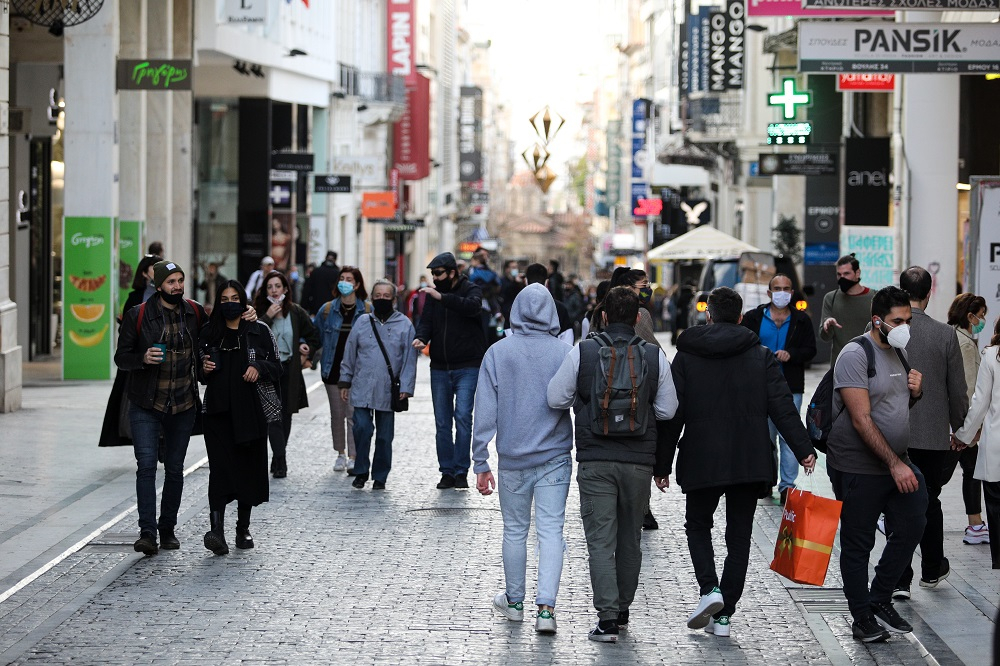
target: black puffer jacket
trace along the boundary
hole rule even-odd
[[[481,316],[482,308],[482,289],[463,275],[453,289],[441,295],[441,301],[427,297],[415,338],[426,343],[430,342],[431,369],[450,370],[480,366],[487,347]]]
[[[789,330],[785,341],[784,350],[789,353],[789,360],[781,365],[786,380],[792,393],[804,393],[804,375],[805,365],[814,358],[817,352],[815,334],[811,319],[808,314],[791,308],[790,313]],[[771,305],[766,303],[761,305],[745,314],[741,323],[758,336],[764,315],[764,310]]]
[[[657,468],[669,472],[676,446],[678,450],[676,478],[683,491],[758,482],[763,497],[777,481],[776,445],[769,441],[768,418],[772,419],[798,459],[803,459],[814,453],[804,426],[795,408],[788,385],[772,352],[762,346],[754,333],[737,324],[713,324],[687,329],[678,339],[678,352],[672,363],[673,378],[680,405],[676,415],[667,425],[669,435]]]

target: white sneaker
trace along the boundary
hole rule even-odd
[[[691,629],[700,629],[706,627],[712,619],[713,615],[723,608],[724,604],[724,600],[720,588],[716,587],[709,593],[702,596],[697,607],[687,621],[687,627]]]
[[[505,592],[501,591],[493,598],[493,607],[506,618],[512,621],[523,621],[523,602],[509,603]]]
[[[353,458],[347,458],[346,468],[346,472],[349,473],[353,472],[355,464],[355,459]]]
[[[710,618],[709,624],[705,626],[704,631],[720,637],[730,637],[730,618],[726,616],[721,616],[718,620]]]
[[[333,471],[338,472],[345,471],[347,462],[347,459],[345,455],[341,454],[342,455],[338,455],[333,467]]]
[[[557,630],[555,617],[553,612],[548,610],[543,610],[538,612],[536,620],[535,629],[536,633],[543,634],[555,634]]]
[[[966,527],[964,535],[963,542],[970,545],[986,544],[990,544],[990,538],[988,526],[984,522],[979,525]]]

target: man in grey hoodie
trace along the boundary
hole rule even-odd
[[[526,572],[526,541],[530,527],[532,500],[535,504],[536,532],[539,548],[536,632],[556,633],[554,609],[563,564],[565,508],[572,469],[570,453],[574,439],[568,408],[549,408],[545,389],[572,347],[557,338],[560,328],[554,300],[543,284],[530,284],[516,296],[511,311],[512,334],[488,348],[480,368],[476,392],[473,444],[473,459],[479,493],[489,496],[498,486],[504,527],[502,550],[506,589],[493,598],[493,607],[510,620],[522,622]],[[495,435],[498,461],[499,487],[490,469],[488,445]]]

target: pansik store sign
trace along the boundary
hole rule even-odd
[[[799,71],[804,72],[843,73],[945,73],[974,74],[1000,72],[1000,30],[991,23],[973,24],[919,24],[800,22],[799,27]]]

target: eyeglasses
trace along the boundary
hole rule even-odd
[[[436,269],[431,271],[431,274],[435,277],[440,277],[446,275],[449,271],[449,269]]]

